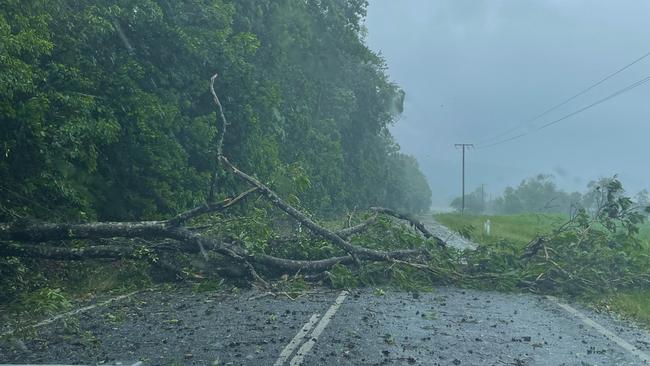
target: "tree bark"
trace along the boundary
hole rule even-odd
[[[4,242],[0,242],[0,256],[9,257],[35,258],[57,260],[76,260],[99,259],[134,258],[142,258],[143,256],[138,252],[138,248],[110,245],[92,246],[76,248],[48,246],[43,245],[23,244]]]

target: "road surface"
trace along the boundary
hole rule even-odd
[[[189,289],[143,292],[76,314],[77,321],[61,319],[23,334],[18,333],[0,340],[0,364],[115,364],[116,360],[128,365],[140,361],[145,365],[488,365],[646,365],[650,348],[650,337],[647,332],[621,321],[574,306],[568,307],[579,313],[572,313],[555,301],[542,296],[485,292],[452,288],[439,288],[430,293],[380,292],[369,289],[346,291],[323,290],[292,300],[283,295],[275,297],[252,291],[235,294],[219,292],[193,293]],[[598,329],[584,319],[590,320],[603,329]]]
[[[444,226],[437,221],[430,215],[424,215],[417,218],[427,227],[427,229],[433,234],[444,241],[450,246],[460,250],[471,250],[476,249],[477,244],[476,244],[465,238],[456,232]]]

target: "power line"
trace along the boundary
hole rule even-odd
[[[650,76],[634,83],[612,94],[589,105],[567,115],[559,119],[550,122],[543,125],[535,130],[541,130],[571,117],[595,106],[614,98],[615,97],[633,89],[644,84],[650,80]]]
[[[641,61],[650,56],[650,51],[630,63],[603,78],[574,95],[555,105],[547,109],[530,119],[520,123],[504,132],[490,138],[483,139],[477,143],[480,144],[499,139],[519,129],[529,123],[533,122],[565,105],[595,88],[615,76]]]
[[[458,148],[460,147],[462,150],[462,199],[461,214],[464,214],[465,206],[465,152],[466,150],[474,147],[474,145],[472,144],[460,143],[459,144],[455,144],[455,147]]]
[[[510,138],[486,145],[478,146],[478,149],[483,149],[499,145],[522,137],[551,126],[567,119],[596,106],[627,92],[640,86],[650,81],[650,75],[613,93],[608,96],[586,106],[564,116],[540,126],[529,132],[525,132]]]

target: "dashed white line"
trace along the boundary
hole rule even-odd
[[[650,357],[645,353],[633,345],[618,336],[598,323],[588,317],[569,305],[561,302],[556,298],[548,295],[547,298],[569,313],[581,320],[584,324],[594,329],[603,335],[611,341],[617,344],[624,349],[637,357],[650,366]]]
[[[319,319],[320,315],[317,313],[312,315],[310,319],[301,329],[294,337],[290,343],[284,348],[276,362],[275,361],[274,366],[282,366],[289,358],[294,351],[302,342],[304,338],[308,334]]]
[[[315,344],[318,339],[345,299],[348,293],[347,291],[342,291],[337,298],[334,304],[329,308],[315,328],[311,336],[301,347],[296,354],[296,356],[290,361],[290,366],[297,366],[301,365],[305,357],[309,352]]]
[[[289,363],[292,366],[297,366],[301,365],[306,355],[307,355],[342,304],[348,293],[347,291],[342,291],[330,307],[319,321],[319,313],[313,314],[309,321],[305,324],[292,340],[283,350],[274,364],[274,366],[282,366],[290,357],[294,351],[303,341],[305,337],[309,335],[308,340],[303,344]],[[318,323],[311,334],[309,333],[314,325],[318,321]]]

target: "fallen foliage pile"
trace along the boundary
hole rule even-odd
[[[452,283],[460,286],[576,295],[621,289],[641,289],[650,287],[650,257],[635,236],[646,215],[624,193],[619,180],[613,179],[600,188],[601,195],[598,208],[590,214],[584,209],[577,209],[570,219],[552,232],[536,238],[523,248],[505,241],[480,245],[476,250],[460,251],[450,248],[413,217],[385,208],[373,208],[364,213],[349,214],[344,227],[334,231],[318,223],[295,202],[290,203],[265,184],[232,164],[224,155],[223,142],[228,123],[214,88],[216,74],[211,80],[210,89],[217,111],[216,159],[220,163],[210,183],[205,204],[161,221],[68,223],[22,221],[0,224],[0,257],[57,260],[108,260],[126,259],[148,263],[180,279],[203,279],[213,274],[244,279],[266,289],[283,289],[282,281],[325,281],[336,287],[369,286],[389,283],[411,290],[426,289],[434,283]],[[223,175],[236,176],[242,183],[242,193],[226,199],[215,200],[216,184]],[[4,293],[17,290],[2,283]],[[274,278],[284,280],[270,285],[268,280]],[[292,218],[293,223],[287,223],[286,217]]]
[[[466,264],[460,265],[458,279],[463,282],[507,290],[524,289],[535,292],[571,295],[579,295],[650,288],[650,250],[638,238],[639,227],[646,219],[647,209],[636,204],[626,196],[619,180],[611,178],[595,189],[600,197],[593,213],[578,207],[567,221],[547,234],[536,237],[523,247],[507,241],[499,241],[482,245],[474,252],[464,253],[458,261]]]
[[[210,89],[217,111],[217,123],[216,160],[220,163],[210,183],[205,204],[162,221],[67,223],[43,222],[24,220],[0,224],[0,256],[58,260],[125,259],[146,260],[181,277],[187,276],[188,272],[177,261],[179,253],[200,255],[206,263],[229,272],[231,276],[242,276],[262,287],[271,288],[265,277],[284,274],[317,276],[335,267],[343,265],[359,267],[368,262],[385,262],[389,264],[424,266],[434,250],[446,250],[445,243],[430,233],[421,223],[409,216],[384,208],[372,208],[366,220],[352,226],[352,216],[347,227],[335,232],[318,223],[307,214],[286,201],[270,188],[251,175],[237,168],[223,154],[223,143],[228,124],[214,86],[216,75],[211,78]],[[281,211],[310,232],[312,237],[306,239],[296,235],[278,237],[271,234],[276,211]],[[240,179],[247,187],[239,195],[219,201],[215,199],[216,185],[222,174],[230,174]],[[401,245],[389,241],[395,223],[385,217],[406,222],[416,229],[419,237]],[[374,237],[379,243],[351,239],[373,227],[385,230],[381,237]],[[266,199],[266,205],[254,200],[246,215],[226,214],[226,210],[233,210],[255,196]],[[258,274],[261,269],[265,276]]]

